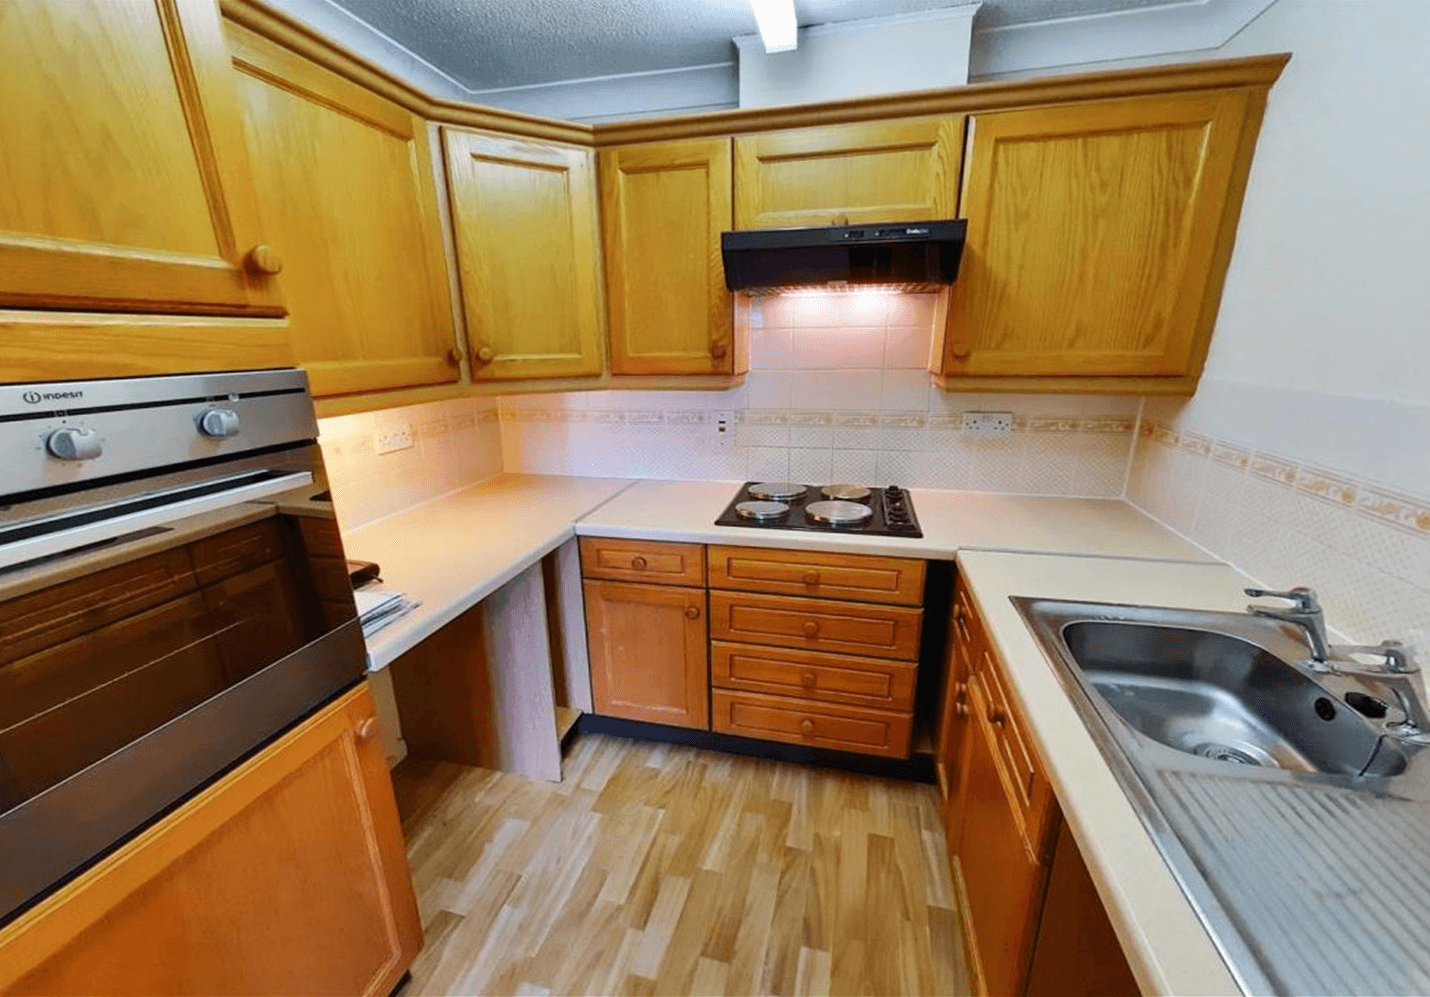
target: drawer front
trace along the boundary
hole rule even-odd
[[[704,545],[583,537],[579,541],[583,577],[656,584],[705,586],[705,550]]]
[[[843,703],[899,712],[912,712],[917,668],[914,664],[864,657],[845,656],[798,650],[713,642],[711,646],[711,682],[717,687],[820,701]]]
[[[710,591],[711,635],[713,639],[914,661],[918,658],[922,611],[916,609],[782,596]]]
[[[912,606],[922,606],[926,565],[922,560],[713,545],[709,548],[710,587]]]
[[[912,726],[912,716],[840,705],[811,702],[783,697],[713,688],[711,695],[713,718],[712,729],[721,733],[859,753],[904,758],[908,756]]]

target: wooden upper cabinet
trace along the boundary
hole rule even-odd
[[[985,390],[994,378],[1062,378],[1052,389],[1079,390],[1078,378],[1145,379],[1121,389],[1157,390],[1154,379],[1179,379],[1190,394],[1206,354],[1265,91],[1244,88],[1113,100],[985,114],[973,117],[962,212],[970,223],[961,271],[951,294],[941,373],[950,378],[982,379]],[[1022,380],[1019,390],[1037,386]]]
[[[731,148],[729,139],[720,138],[650,144],[601,150],[599,157],[600,195],[603,223],[612,374],[729,374],[735,371],[731,339],[732,301],[724,282],[719,236],[732,225]]]
[[[262,266],[270,257],[257,249],[261,243],[247,158],[217,10],[212,0],[8,0],[0,11],[0,91],[5,109],[0,118],[0,306],[85,310],[282,315],[276,282]]]
[[[596,375],[601,372],[599,270],[593,155],[592,151],[446,127],[442,128],[453,225],[470,350],[472,376],[475,381]]]
[[[308,370],[314,395],[335,395],[457,381],[459,374],[431,155],[425,121],[394,103],[230,22],[225,27],[237,76],[265,231],[284,256],[283,284],[290,311],[297,360]]]
[[[953,217],[957,209],[958,177],[964,116],[951,114],[774,131],[735,138],[735,225],[741,229],[928,220]]]

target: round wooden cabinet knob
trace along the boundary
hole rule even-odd
[[[462,352],[457,347],[452,347],[446,353],[445,358],[448,363],[453,366],[459,366],[463,356]]]
[[[819,623],[812,621],[806,621],[803,625],[802,629],[805,636],[812,638],[816,637],[819,633]]]
[[[710,356],[714,359],[721,359],[725,357],[728,351],[728,345],[725,341],[721,340],[712,343],[710,347]]]
[[[484,364],[492,361],[495,355],[493,350],[489,347],[481,347],[476,351],[475,356],[477,360]]]
[[[648,566],[647,560],[641,556],[637,556],[632,559],[631,564],[632,569],[638,571],[644,571]]]
[[[814,732],[814,723],[808,719],[801,720],[800,729],[804,736],[811,736]]]
[[[281,256],[269,246],[260,244],[252,248],[246,255],[244,259],[244,265],[251,272],[269,275],[278,274],[283,268],[283,262]]]
[[[1002,726],[1006,719],[1006,712],[1001,708],[990,704],[987,710],[987,718],[992,725],[996,726]]]
[[[688,606],[685,610],[686,619],[695,620],[699,619],[701,612],[700,608],[696,606]]]
[[[378,730],[378,721],[376,716],[369,716],[362,721],[357,727],[355,733],[357,740],[366,742],[375,736]]]
[[[803,582],[807,585],[814,586],[819,584],[820,576],[818,572],[811,571],[803,573],[802,578]]]
[[[970,356],[972,351],[970,346],[964,343],[954,343],[951,348],[951,353],[954,358],[961,360],[966,359]]]
[[[801,676],[801,681],[803,685],[813,687],[817,681],[817,677],[815,673],[811,671],[806,671]]]
[[[954,709],[955,715],[958,719],[967,719],[969,712],[969,707],[964,703],[961,702],[956,704]]]

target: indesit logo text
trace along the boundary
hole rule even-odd
[[[43,401],[69,400],[82,398],[85,393],[81,390],[53,392],[44,393],[33,391],[25,392],[21,397],[26,403],[37,404]]]

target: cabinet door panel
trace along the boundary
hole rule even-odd
[[[290,993],[386,995],[397,982],[421,945],[421,927],[407,866],[403,838],[370,694],[364,685],[324,710],[0,932],[0,994]]]
[[[594,375],[601,371],[599,284],[592,154],[587,150],[443,128],[453,222],[474,380],[486,380]]]
[[[1249,99],[1243,91],[1215,91],[976,115],[970,124],[971,148],[962,212],[970,222],[960,278],[951,291],[943,372],[961,376],[1180,376],[1194,372],[1206,298],[1219,296],[1218,241],[1229,222],[1225,221]]]
[[[1023,835],[1022,823],[1003,771],[993,730],[983,718],[988,705],[976,676],[971,683],[970,696],[974,717],[968,741],[959,863],[963,876],[968,918],[964,926],[970,949],[976,950],[987,993],[998,995],[1020,993],[1029,963],[1047,872],[1046,864],[1028,848]]]
[[[588,580],[584,582],[595,712],[606,715],[700,729],[709,728],[707,641],[705,590]]]
[[[958,114],[835,125],[772,132],[735,138],[735,226],[742,229],[927,220],[953,217],[957,206],[958,168],[964,117]]]
[[[457,381],[460,367],[449,354],[455,344],[426,122],[407,111],[231,23],[225,27],[238,77],[264,226],[285,257],[284,282],[298,361],[308,370],[314,395],[331,395]]]
[[[599,154],[612,373],[636,375],[733,373],[731,297],[724,283],[719,237],[732,223],[731,148],[727,138],[606,149]]]
[[[0,305],[88,310],[211,312],[280,315],[283,309],[272,277],[246,269],[245,257],[259,242],[252,187],[216,6],[207,0],[9,0],[0,11],[0,60],[5,113],[0,116]]]

